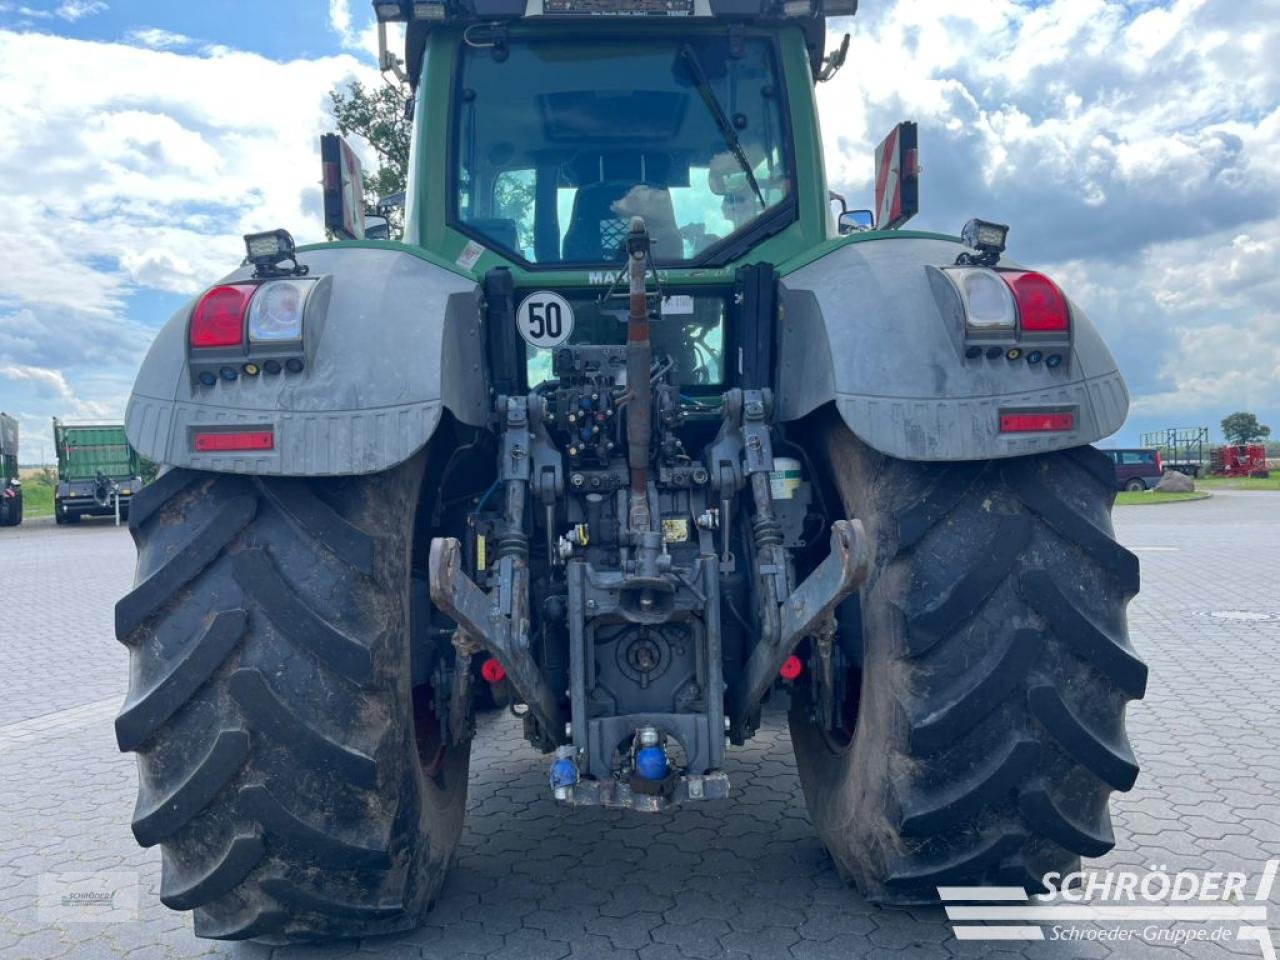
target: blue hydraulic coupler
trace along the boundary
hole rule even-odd
[[[669,773],[668,759],[665,750],[660,746],[646,746],[637,751],[635,759],[635,768],[637,773],[645,779],[654,781],[663,780]]]
[[[550,768],[549,780],[554,796],[558,799],[567,799],[573,787],[579,780],[579,776],[577,764],[574,758],[574,749],[570,744],[557,749],[556,756]]]

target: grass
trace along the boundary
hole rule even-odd
[[[24,519],[53,515],[54,485],[50,482],[53,478],[37,469],[24,469],[19,472],[22,483],[24,507],[23,505]]]
[[[1209,492],[1203,491],[1173,493],[1153,491],[1140,491],[1136,492],[1119,492],[1115,501],[1117,505],[1143,505],[1208,499],[1211,495]]]
[[[1197,488],[1212,490],[1217,489],[1240,490],[1261,490],[1280,491],[1280,471],[1273,470],[1271,476],[1266,478],[1242,478],[1204,477],[1195,480]]]

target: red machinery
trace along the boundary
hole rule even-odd
[[[1269,473],[1266,458],[1266,452],[1263,444],[1239,444],[1216,447],[1211,452],[1211,474],[1216,476],[1237,477],[1267,477]]]

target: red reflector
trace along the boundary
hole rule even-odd
[[[257,287],[250,285],[224,285],[210,289],[198,302],[193,312],[190,324],[190,343],[193,348],[239,346],[244,340],[244,317],[250,300]]]
[[[274,431],[251,431],[249,432],[213,432],[197,433],[194,438],[194,449],[199,452],[242,451],[255,451],[272,450],[274,446]]]
[[[1055,284],[1043,274],[1033,272],[1003,271],[999,273],[1011,290],[1018,305],[1022,331],[1039,332],[1066,332],[1069,328],[1069,312],[1065,297]]]
[[[1070,412],[1053,412],[1051,413],[1013,413],[1000,415],[1000,433],[1070,431],[1074,429],[1074,414]]]
[[[505,668],[496,660],[491,658],[484,661],[481,667],[481,674],[484,680],[491,684],[496,684],[504,680],[506,676]]]
[[[798,656],[794,655],[789,655],[780,668],[779,675],[785,680],[791,681],[800,676],[803,668],[802,662]]]

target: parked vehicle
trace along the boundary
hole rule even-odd
[[[758,733],[765,699],[790,700],[791,741],[814,828],[842,874],[878,903],[937,902],[938,886],[992,884],[1041,892],[1046,871],[1067,874],[1114,845],[1108,795],[1131,788],[1139,772],[1124,731],[1126,702],[1144,694],[1147,669],[1128,643],[1124,609],[1138,589],[1138,559],[1112,537],[1113,465],[1088,445],[1119,430],[1128,410],[1123,379],[1092,321],[1047,276],[1002,259],[1008,227],[972,219],[957,236],[901,230],[918,202],[916,126],[899,124],[878,150],[876,214],[830,208],[814,85],[838,71],[848,44],[826,51],[826,16],[853,14],[854,0],[582,0],[437,2],[376,3],[379,18],[406,21],[406,60],[417,103],[404,244],[362,239],[360,169],[338,139],[324,141],[326,225],[356,242],[296,247],[285,229],[246,237],[247,263],[180,309],[150,348],[127,409],[128,438],[168,471],[135,498],[130,525],[139,553],[137,585],[116,606],[116,631],[132,659],[130,693],[115,726],[121,749],[136,751],[141,783],[132,828],[139,843],[163,847],[162,902],[194,913],[199,936],[280,940],[367,936],[417,924],[440,890],[464,820],[472,727],[473,658],[489,656],[482,680],[508,683],[529,741],[547,754],[547,793],[565,805],[651,812],[731,797],[726,751]],[[627,858],[595,855],[627,884]]]
[[[15,419],[0,412],[0,526],[18,526],[23,520],[23,496],[18,464],[19,434],[19,425]]]
[[[1159,483],[1165,468],[1160,452],[1156,449],[1144,448],[1127,448],[1123,449],[1107,449],[1102,451],[1111,461],[1114,467],[1116,485],[1117,489],[1131,492],[1152,489]]]
[[[84,516],[117,516],[127,521],[133,496],[142,486],[138,455],[128,442],[123,424],[78,423],[69,425],[55,418],[53,422],[55,447],[58,461],[58,480],[54,495],[55,522],[61,524],[77,523]]]
[[[1211,453],[1211,473],[1216,476],[1265,478],[1270,475],[1265,446],[1259,442],[1250,444],[1229,444],[1214,448]]]
[[[1177,471],[1197,479],[1206,468],[1206,451],[1209,446],[1209,428],[1204,426],[1191,428],[1168,428],[1157,431],[1144,432],[1140,438],[1141,448],[1155,448],[1162,460],[1164,471]]]

